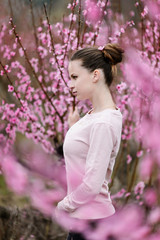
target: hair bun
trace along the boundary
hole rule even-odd
[[[121,62],[123,57],[124,50],[122,48],[121,49],[119,45],[115,44],[110,44],[110,43],[106,45],[102,50],[103,53],[105,58],[110,61],[112,65],[116,65],[116,64]]]

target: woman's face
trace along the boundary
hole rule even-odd
[[[77,98],[78,100],[82,100],[91,99],[93,91],[93,73],[86,69],[86,68],[80,65],[82,64],[81,60],[74,60],[69,62],[69,65],[68,69],[70,78],[70,82],[69,86],[72,92]]]

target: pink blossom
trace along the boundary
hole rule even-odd
[[[140,194],[140,196],[143,192],[145,185],[143,181],[139,181],[141,182],[138,182],[136,186],[135,185],[134,190],[135,194]]]
[[[14,91],[14,87],[12,85],[8,85],[8,92],[13,92]]]
[[[142,11],[141,15],[143,19],[148,13],[148,8],[149,7],[145,6],[143,12]]]
[[[155,224],[160,222],[160,207],[157,207],[151,211],[148,217],[148,222],[151,224],[155,225]]]
[[[5,70],[9,70],[9,66],[7,65],[4,66]]]
[[[43,20],[43,24],[46,28],[48,26],[47,21],[48,20]]]
[[[72,6],[70,2],[67,7],[69,9],[71,9]]]
[[[121,82],[121,84],[117,84],[117,86],[116,87],[119,93],[123,93],[121,92],[127,88],[127,84],[125,82]]]
[[[135,16],[135,12],[134,11],[130,11],[130,15],[131,17]]]
[[[71,13],[69,16],[70,21],[74,21],[75,22],[77,18],[77,16],[76,15]]]
[[[113,199],[116,198],[120,198],[124,196],[124,193],[126,193],[126,191],[123,187],[120,191],[110,197]]]
[[[132,49],[128,51],[128,55],[129,59],[128,63],[125,64],[125,69],[126,77],[128,81],[135,84],[138,88],[139,90],[140,88],[142,92],[148,96],[150,96],[151,95],[153,91],[153,87],[154,87],[152,83],[153,82],[154,74],[153,70],[149,64],[141,59],[140,54]],[[136,59],[136,61],[133,60]]]
[[[13,49],[16,49],[17,47],[17,43],[13,43]]]
[[[27,173],[23,167],[18,163],[16,162],[14,157],[8,155],[3,158],[2,165],[2,170],[5,175],[8,186],[14,191],[19,194],[23,194],[25,192],[28,185],[28,178]]]
[[[99,6],[97,6],[96,1],[92,0],[85,0],[85,2],[84,9],[88,12],[85,14],[86,16],[87,21],[91,22],[93,24],[97,23],[100,19],[101,21],[102,14],[101,10]]]
[[[121,135],[122,140],[126,139],[126,135],[124,134]]]
[[[141,239],[146,240],[148,239],[148,236],[150,236],[151,229],[150,228],[147,224],[146,226],[143,226],[135,230],[136,231],[132,233],[132,238],[133,240],[137,239],[137,240]]]
[[[11,64],[11,68],[18,68],[20,64],[18,61],[13,62]]]
[[[141,208],[133,205],[128,205],[130,206],[126,206],[123,210],[119,211],[107,219],[104,220],[100,223],[95,231],[91,230],[88,230],[85,235],[90,237],[90,239],[97,240],[99,239],[104,240],[112,236],[112,238],[119,239],[135,239],[131,237],[134,236],[135,232],[138,231],[140,233],[142,221],[144,214]],[[142,236],[147,235],[147,229],[144,229],[146,230],[141,232]]]
[[[139,150],[141,151],[138,151],[136,155],[137,157],[141,157],[143,154],[143,150]]]
[[[136,7],[139,6],[139,2],[136,2],[135,5]]]
[[[4,71],[2,69],[0,72],[1,77],[2,76],[4,75]]]
[[[121,33],[125,33],[125,30],[122,26],[120,30]]]
[[[131,154],[130,156],[128,153],[127,158],[127,164],[129,164],[132,160]]]
[[[132,193],[129,192],[125,193],[125,197],[124,195],[125,198],[131,195],[131,194]]]
[[[148,13],[151,17],[152,18],[156,20],[159,20],[160,18],[159,19],[160,7],[160,3],[155,1],[147,0],[146,3],[147,6],[149,10]]]
[[[31,193],[31,200],[33,205],[45,214],[48,214],[46,215],[51,216],[53,213],[55,207],[53,205],[56,200],[56,202],[59,201],[63,196],[64,198],[64,193],[59,192],[61,191],[53,190],[48,190],[40,189],[36,181],[34,185],[34,187]]]
[[[12,57],[15,56],[16,53],[13,51],[11,51],[10,54]]]
[[[47,51],[44,47],[40,46],[39,45],[38,50],[39,52],[41,57],[44,58],[46,55],[47,57]]]
[[[23,57],[24,56],[24,52],[22,48],[20,48],[19,51],[20,56]]]
[[[152,207],[150,206],[155,206],[157,202],[157,196],[155,190],[151,188],[147,189],[146,189],[144,193],[144,200],[146,205]]]
[[[37,30],[39,32],[43,31],[42,30],[42,27],[38,27]]]

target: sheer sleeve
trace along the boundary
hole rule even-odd
[[[90,138],[89,150],[87,155],[85,168],[85,172],[82,183],[72,192],[68,195],[61,201],[58,204],[57,209],[72,212],[77,208],[82,205],[88,202],[93,200],[98,193],[99,193],[104,182],[111,155],[114,144],[114,136],[112,126],[108,123],[100,122],[102,123],[95,123],[91,129]]]

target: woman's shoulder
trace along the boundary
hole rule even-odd
[[[90,118],[90,119],[94,120],[93,123],[94,124],[101,123],[105,123],[110,125],[114,124],[113,125],[122,121],[122,113],[118,110],[111,109],[107,109],[103,111],[98,113],[93,114]]]
[[[91,128],[98,124],[106,124],[108,127],[108,125],[113,126],[121,124],[122,120],[122,115],[120,111],[121,110],[108,109],[106,109],[100,112],[94,113],[88,114],[90,113],[85,114],[78,122],[73,125],[73,128]]]

